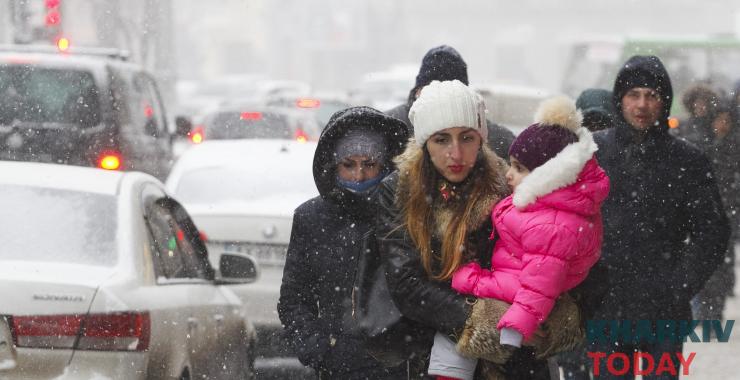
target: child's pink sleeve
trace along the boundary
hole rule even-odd
[[[468,263],[457,270],[453,276],[452,281],[452,287],[460,293],[467,294],[482,298],[493,298],[511,302],[511,300],[507,300],[499,280],[502,273],[481,268],[478,263]]]
[[[568,265],[568,260],[574,253],[577,246],[576,234],[563,227],[553,224],[544,224],[533,227],[522,235],[522,246],[525,251],[522,258],[523,267],[519,277],[521,285],[515,295],[511,306],[499,321],[498,328],[513,328],[523,334],[525,340],[531,336],[540,324],[546,320],[557,298],[563,291]]]

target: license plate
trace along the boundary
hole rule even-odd
[[[214,242],[209,244],[208,251],[225,252],[231,252],[240,253],[252,256],[261,265],[266,265],[283,266],[285,262],[287,251],[287,245],[249,243],[231,242]]]
[[[13,369],[16,365],[16,353],[13,342],[11,333],[7,319],[4,317],[0,317],[0,371]]]

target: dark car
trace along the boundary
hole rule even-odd
[[[338,111],[351,107],[351,104],[346,100],[344,96],[337,94],[317,94],[313,95],[300,97],[288,96],[273,96],[266,101],[266,105],[294,110],[316,120],[317,124],[323,129],[326,125],[333,114]]]
[[[303,142],[317,140],[320,134],[320,128],[313,118],[298,111],[279,107],[273,107],[256,104],[225,104],[202,115],[196,119],[198,123],[194,126],[190,134],[191,141],[196,144],[206,140],[272,139],[294,140]]]
[[[162,179],[166,177],[172,162],[172,137],[168,130],[164,108],[155,79],[139,66],[128,62],[120,55],[101,50],[61,53],[26,47],[12,46],[0,49],[0,159],[4,160],[41,162],[98,167],[114,170],[136,170],[148,173]]]

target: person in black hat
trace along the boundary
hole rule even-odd
[[[393,379],[406,378],[407,366],[386,368],[365,350],[362,336],[353,320],[351,297],[358,258],[363,252],[362,240],[374,225],[377,192],[380,181],[394,169],[391,158],[400,153],[409,136],[403,123],[377,110],[367,107],[353,107],[334,113],[320,137],[313,160],[313,174],[320,196],[306,201],[295,210],[277,311],[284,328],[285,338],[302,363],[314,369],[321,379]]]
[[[413,135],[413,126],[408,117],[411,106],[418,97],[422,88],[434,81],[447,81],[458,80],[467,86],[469,84],[467,70],[467,65],[457,50],[447,45],[442,45],[430,49],[423,58],[414,87],[410,90],[407,102],[387,111],[387,114],[405,122],[410,130],[410,135]],[[499,157],[508,158],[508,149],[514,139],[514,135],[509,129],[487,120],[488,136],[488,145]]]
[[[609,289],[596,313],[595,320],[623,320],[634,324],[640,320],[649,320],[655,326],[659,320],[691,320],[690,301],[702,288],[724,257],[730,232],[710,162],[706,155],[690,144],[669,134],[668,118],[673,98],[671,81],[660,59],[654,56],[633,56],[623,65],[616,78],[613,90],[613,102],[617,111],[616,127],[594,133],[599,149],[596,157],[611,179],[611,192],[603,205],[604,239],[601,262],[607,265]],[[673,363],[679,363],[676,353],[682,352],[683,343],[672,339],[650,343],[644,339],[637,342],[627,341],[618,336],[607,334],[606,341],[590,343],[589,352],[624,353],[631,358],[635,350],[652,355],[656,364],[664,353],[669,354]],[[605,360],[600,360],[600,378],[611,378]],[[614,378],[634,378],[632,367],[627,375]],[[679,377],[665,374],[660,379]]]
[[[613,126],[616,116],[616,111],[612,102],[612,92],[608,90],[595,88],[590,88],[583,91],[578,97],[576,101],[576,107],[583,113],[583,121],[582,125],[592,132],[609,128]]]

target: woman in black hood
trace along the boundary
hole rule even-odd
[[[319,140],[313,163],[314,178],[320,195],[296,208],[277,310],[287,338],[302,363],[315,369],[321,379],[392,379],[405,378],[407,371],[405,366],[397,368],[385,368],[365,352],[362,338],[356,329],[352,316],[351,295],[357,261],[361,252],[363,237],[374,225],[374,209],[376,189],[381,180],[393,169],[391,159],[402,151],[408,138],[407,129],[403,122],[369,107],[353,107],[333,114]]]

